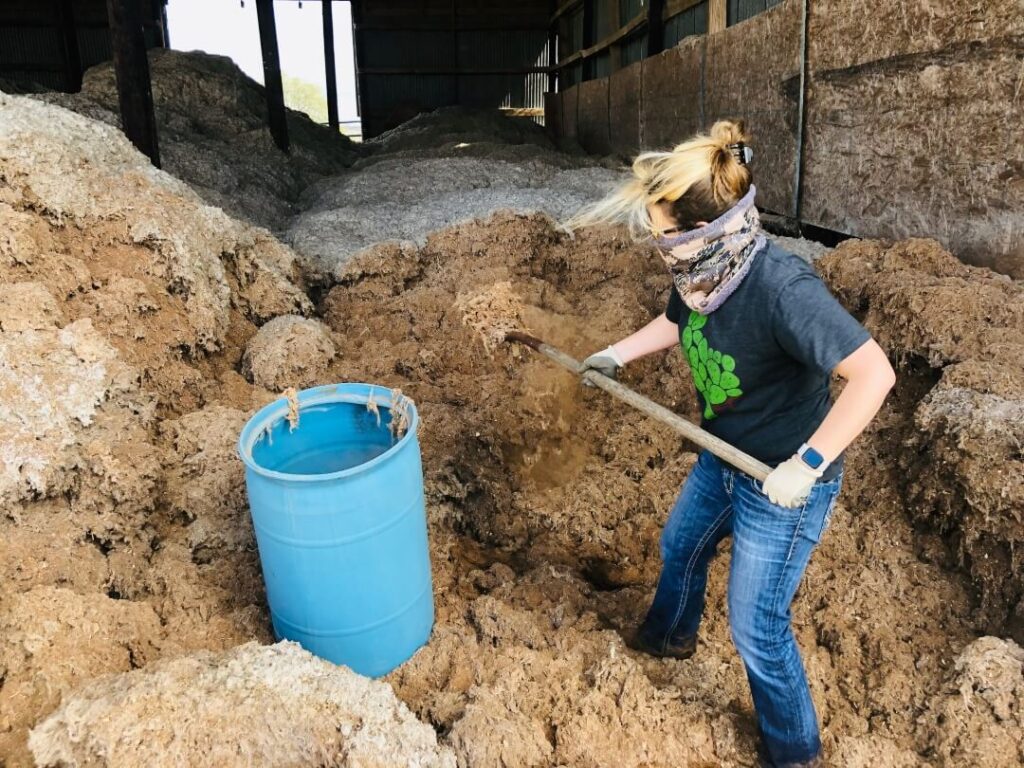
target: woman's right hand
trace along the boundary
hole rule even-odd
[[[625,363],[612,345],[605,349],[586,358],[582,363],[579,371],[581,376],[588,370],[594,370],[609,378],[616,379],[618,371]],[[584,385],[594,387],[592,383],[584,379]]]

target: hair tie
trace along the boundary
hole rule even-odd
[[[737,143],[728,144],[727,148],[741,165],[747,165],[753,160],[753,150],[743,142],[735,142]]]

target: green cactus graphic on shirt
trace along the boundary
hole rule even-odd
[[[697,390],[701,393],[705,403],[704,418],[709,420],[717,417],[714,408],[725,403],[730,399],[741,396],[740,381],[735,372],[736,361],[733,357],[718,350],[712,349],[702,331],[707,322],[708,317],[691,310],[687,324],[681,333],[681,344],[688,359]]]

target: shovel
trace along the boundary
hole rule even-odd
[[[588,370],[582,374],[582,379],[605,391],[669,427],[734,467],[763,482],[771,471],[770,467],[684,419],[668,409],[643,396],[613,379],[593,370]],[[574,373],[580,374],[581,363],[563,352],[528,334],[516,330],[505,333],[505,340],[521,343],[542,354]]]

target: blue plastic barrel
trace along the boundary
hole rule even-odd
[[[417,436],[418,418],[414,404],[408,402],[409,429],[395,442],[388,429],[392,416],[390,389],[354,383],[315,387],[298,393],[299,421],[293,432],[287,420],[288,402],[280,398],[257,412],[242,429],[238,449],[246,468],[246,483],[274,630],[277,637],[297,641],[311,653],[369,676],[384,675],[407,659],[429,638],[434,616],[420,451]],[[366,408],[370,396],[378,405],[379,415]]]

